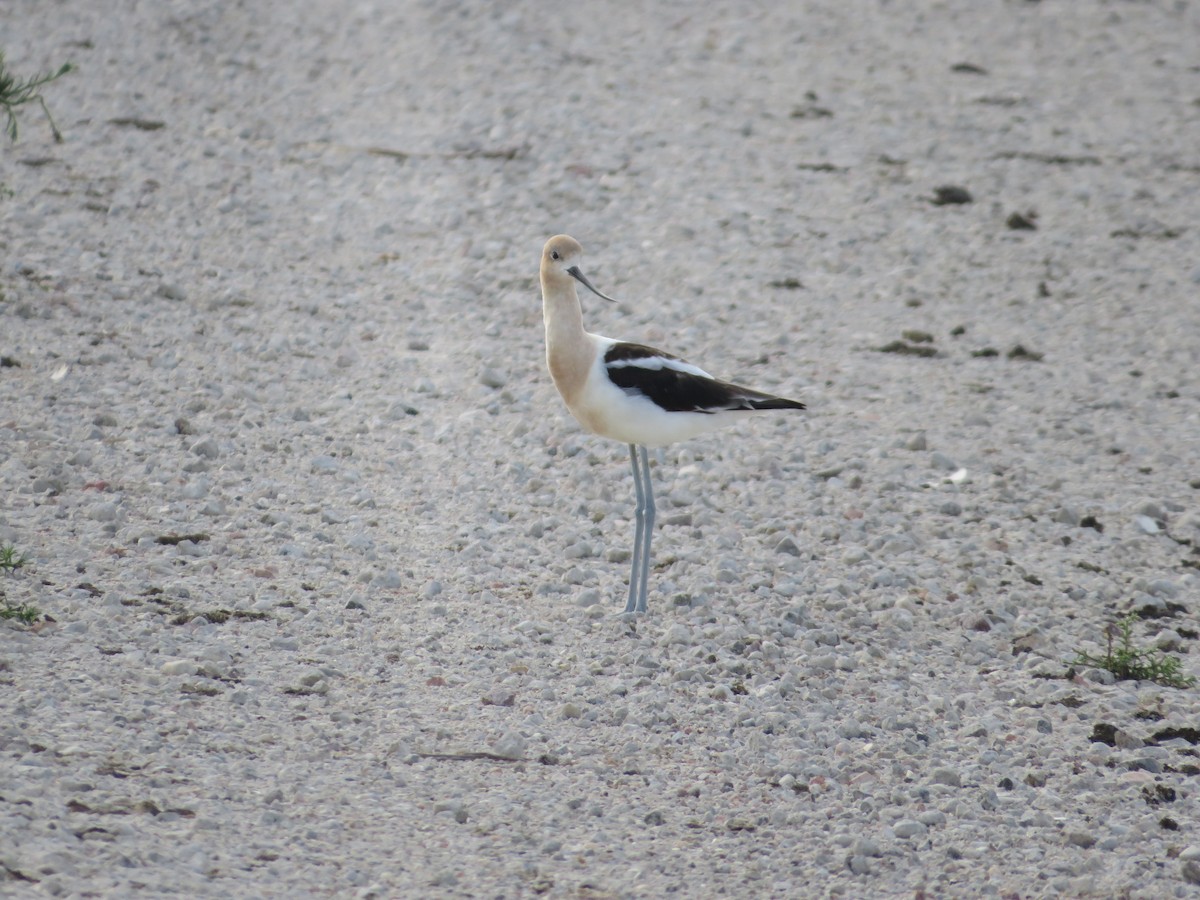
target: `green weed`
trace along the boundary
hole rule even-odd
[[[1181,659],[1152,649],[1140,649],[1133,646],[1132,631],[1133,625],[1138,619],[1137,614],[1132,613],[1106,627],[1107,649],[1104,656],[1095,656],[1081,652],[1068,665],[1093,667],[1109,671],[1119,680],[1135,680],[1150,681],[1161,685],[1179,688],[1187,688],[1196,684],[1196,677],[1183,674]]]
[[[38,609],[28,604],[14,604],[9,601],[0,586],[0,619],[15,619],[29,625],[37,621],[42,616]],[[0,545],[0,573],[11,574],[28,563],[28,558],[18,552],[14,545]]]
[[[10,74],[4,64],[4,54],[0,51],[0,106],[7,117],[5,130],[11,141],[16,142],[18,134],[16,107],[35,101],[39,103],[50,125],[56,143],[63,143],[63,137],[53,120],[39,90],[43,86],[61,77],[75,68],[71,63],[66,63],[55,72],[43,73],[27,80],[18,79]]]

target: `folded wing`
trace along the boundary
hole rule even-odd
[[[640,344],[617,342],[603,356],[608,379],[628,394],[643,396],[667,412],[690,412],[711,414],[739,410],[804,409],[805,404],[718,380],[703,370],[671,354]]]

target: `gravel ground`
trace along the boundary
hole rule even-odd
[[[44,91],[67,143],[55,145],[37,106],[23,108],[21,138],[0,161],[0,539],[30,559],[0,583],[8,604],[33,604],[45,619],[0,622],[0,893],[5,896],[578,897],[1196,896],[1200,890],[1199,693],[1066,666],[1077,651],[1102,652],[1109,623],[1135,610],[1134,641],[1178,655],[1194,675],[1200,611],[1200,3],[1108,2],[693,4],[398,2],[8,2],[0,35],[11,71],[28,75],[72,59],[80,68]],[[634,500],[625,447],[581,433],[544,372],[537,266],[544,239],[564,231],[584,243],[590,277],[622,305],[584,299],[592,330],[664,346],[725,377],[806,401],[806,415],[764,417],[656,455],[660,521],[648,616],[622,618]]]

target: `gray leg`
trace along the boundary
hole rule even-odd
[[[656,515],[656,509],[649,464],[648,452],[645,446],[638,447],[640,453],[642,470],[643,518],[642,528],[644,545],[641,552],[640,591],[636,611],[647,612],[648,581],[652,558],[651,545]]]
[[[635,511],[635,533],[629,587],[629,595],[625,612],[630,613],[639,610],[639,587],[641,583],[641,570],[645,524],[645,494],[643,488],[641,470],[639,466],[638,452],[639,448],[631,443],[629,448],[634,480],[636,504]],[[644,600],[641,607],[644,608]]]

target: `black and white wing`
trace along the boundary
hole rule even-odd
[[[805,409],[805,404],[718,380],[703,370],[675,356],[645,345],[617,341],[605,352],[604,363],[607,376],[618,387],[628,394],[643,396],[666,412],[688,412],[708,414],[738,410]]]

